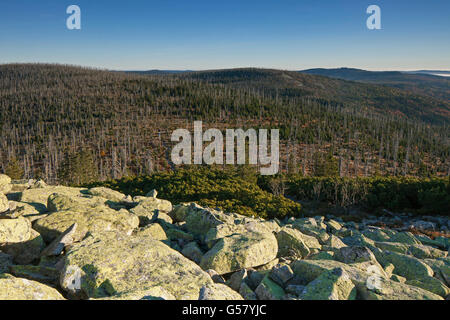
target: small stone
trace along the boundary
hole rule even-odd
[[[157,194],[158,194],[157,190],[154,189],[152,190],[146,194],[146,197],[157,198]]]
[[[239,292],[244,299],[247,300],[257,300],[257,297],[255,293],[249,286],[246,282],[242,282],[240,287]]]
[[[239,291],[240,288],[242,283],[247,276],[247,271],[244,269],[241,270],[233,273],[230,278],[226,283],[229,287],[236,291]]]
[[[216,271],[212,269],[208,269],[208,270],[204,271],[209,274],[209,275],[215,284],[216,283],[225,284],[225,281],[223,277],[216,272]]]
[[[256,289],[255,292],[259,299],[260,300],[281,300],[285,294],[284,290],[281,287],[271,280],[270,280],[268,276],[264,277],[264,278]]]
[[[204,286],[200,289],[199,298],[198,300],[243,300],[243,297],[238,293],[227,286],[223,284],[213,283],[215,284],[209,284]]]
[[[289,265],[285,265],[277,264],[272,270],[270,274],[270,278],[274,281],[281,286],[283,286],[290,280],[294,277],[294,273],[290,267]]]
[[[405,283],[407,280],[407,279],[401,276],[394,274],[393,273],[390,279],[390,280],[401,283]]]

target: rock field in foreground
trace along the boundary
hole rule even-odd
[[[381,219],[398,220],[399,217],[366,219],[359,223],[342,221],[339,217],[323,216],[268,221],[201,207],[193,203],[174,205],[159,198],[154,190],[145,197],[131,197],[106,188],[87,189],[58,186],[48,186],[42,181],[13,181],[4,175],[0,175],[0,300],[11,299],[106,299],[135,300],[139,299],[228,300],[361,300],[450,299],[450,238],[441,236],[434,239],[399,229],[375,227]],[[448,217],[424,217],[410,222],[419,227],[450,227]]]

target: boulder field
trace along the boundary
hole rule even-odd
[[[216,208],[205,208],[193,203],[173,204],[166,200],[159,199],[155,190],[145,196],[133,197],[102,187],[88,189],[46,185],[43,181],[13,181],[5,175],[0,175],[0,300],[61,300],[65,299],[140,300],[412,300],[450,300],[450,242],[448,237],[431,238],[392,228],[376,226],[376,219],[362,222],[344,221],[335,216],[290,218],[283,221],[262,219],[224,212]]]

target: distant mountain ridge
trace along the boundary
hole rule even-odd
[[[166,70],[154,69],[152,70],[147,70],[143,71],[135,70],[130,70],[124,71],[125,73],[144,74],[157,75],[172,74],[176,74],[189,72],[193,72],[193,70]]]
[[[358,69],[347,68],[327,69],[319,68],[304,70],[299,72],[304,74],[317,75],[345,80],[384,85],[410,91],[417,94],[450,101],[450,79],[445,77],[440,76],[430,73],[439,72],[443,74],[448,73],[450,76],[450,71],[428,71],[424,70],[420,71],[403,72],[397,71],[369,71]]]
[[[450,76],[450,71],[448,70],[418,70],[416,71],[405,71],[405,73],[420,74],[428,74],[437,76],[441,75],[446,76]]]

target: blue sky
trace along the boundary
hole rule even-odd
[[[55,62],[119,70],[184,69],[198,70],[249,66],[295,70],[318,67],[353,67],[371,70],[404,70],[433,69],[450,70],[450,1],[446,0],[389,0],[385,1],[373,0],[366,1],[352,0],[238,0],[182,0],[131,0],[127,1],[105,0],[86,1],[82,0],[14,0],[0,2],[0,63],[23,62]],[[382,30],[367,30],[366,25],[366,8],[372,4],[380,5],[382,15]],[[66,8],[73,3],[81,7],[82,30],[68,30],[66,26]]]

